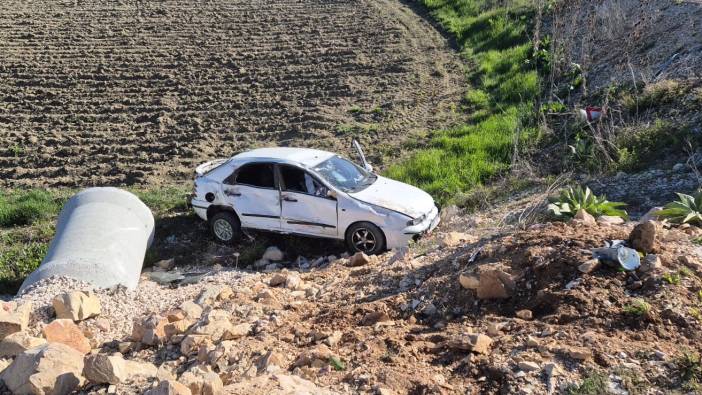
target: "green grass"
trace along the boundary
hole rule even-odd
[[[7,190],[5,191],[0,191],[0,227],[6,227],[28,225],[57,214],[62,202],[62,198],[44,190]]]
[[[486,0],[422,0],[439,24],[455,37],[468,63],[473,66],[468,78],[473,87],[465,94],[466,112],[471,115],[468,123],[452,129],[435,132],[426,147],[415,152],[407,159],[390,167],[387,171],[388,176],[419,186],[434,196],[440,203],[455,202],[456,196],[480,186],[509,169],[515,142],[522,146],[538,138],[538,130],[535,126],[534,103],[540,92],[540,79],[532,57],[533,48],[529,33],[534,11],[529,2],[516,0],[501,2],[499,7]]]
[[[638,316],[642,316],[646,315],[650,312],[651,308],[650,304],[645,301],[641,299],[635,299],[633,302],[623,307],[623,312],[628,315]]]
[[[599,395],[608,393],[608,379],[605,374],[594,371],[588,374],[579,385],[573,385],[566,389],[565,393],[569,395]]]

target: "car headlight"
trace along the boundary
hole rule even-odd
[[[407,226],[412,226],[417,225],[423,222],[426,218],[427,214],[424,214],[407,222]]]

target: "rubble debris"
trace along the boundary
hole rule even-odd
[[[657,227],[656,222],[649,220],[636,225],[629,236],[629,242],[632,248],[647,254],[655,252],[657,248]]]
[[[1,310],[0,308],[0,339],[3,339],[10,334],[22,331],[27,328],[29,321],[29,317],[33,307],[31,303],[27,302],[18,306],[14,304],[5,304]]]
[[[4,382],[9,390],[17,394],[69,394],[81,386],[85,380],[82,375],[83,367],[83,354],[73,348],[61,343],[49,343],[20,353],[7,368],[0,373],[0,380]]]
[[[101,313],[101,308],[100,301],[96,295],[92,292],[74,291],[72,292],[66,292],[56,296],[52,303],[57,318],[62,319],[70,319],[74,321],[80,321],[97,316]]]
[[[357,252],[350,258],[348,264],[353,267],[360,266],[368,264],[371,260],[369,256],[362,252]]]
[[[89,341],[77,325],[71,319],[56,319],[43,328],[43,335],[49,343],[62,343],[74,349],[83,354],[87,354],[92,348]]]

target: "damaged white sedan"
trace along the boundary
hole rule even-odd
[[[431,196],[418,188],[374,174],[356,142],[363,168],[333,153],[319,150],[298,148],[264,148],[241,153],[229,159],[216,160],[198,166],[194,189],[189,201],[196,214],[208,222],[213,235],[220,242],[232,242],[240,237],[242,228],[345,240],[350,251],[374,254],[390,249],[405,246],[410,241],[434,229],[439,224],[439,211]]]

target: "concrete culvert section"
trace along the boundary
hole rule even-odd
[[[137,287],[145,254],[153,239],[154,219],[150,209],[133,194],[117,188],[88,188],[72,197],[64,206],[58,218],[55,236],[50,245],[46,256],[38,269],[29,275],[20,288],[20,294],[30,285],[40,280],[53,276],[65,276],[88,282],[98,287],[110,287],[120,284],[132,289]]]

